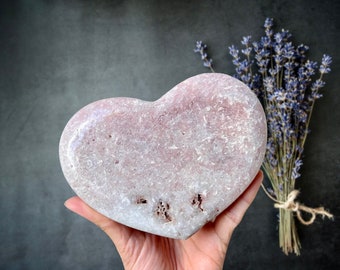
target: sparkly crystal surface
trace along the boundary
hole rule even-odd
[[[151,102],[128,98],[113,98],[97,101],[84,107],[73,116],[64,129],[60,142],[59,152],[62,169],[68,182],[77,195],[93,208],[113,220],[137,229],[159,235],[173,238],[186,239],[223,211],[245,190],[257,173],[263,160],[266,146],[266,120],[262,107],[257,98],[245,84],[225,74],[211,73],[194,76],[180,83],[155,102]]]

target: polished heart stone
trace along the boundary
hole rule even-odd
[[[262,108],[257,98],[246,85],[228,75],[212,73],[194,76],[180,83],[158,100],[150,102],[129,98],[111,98],[97,101],[88,105],[75,114],[64,129],[60,143],[60,160],[65,177],[74,191],[90,206],[111,219],[137,229],[166,237],[186,239],[228,207],[248,186],[257,173],[263,160],[266,146],[266,119]]]

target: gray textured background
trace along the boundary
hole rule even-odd
[[[263,33],[262,25],[267,16],[274,18],[277,25],[292,32],[297,43],[305,43],[311,47],[310,59],[320,60],[324,52],[333,56],[332,74],[327,75],[324,96],[317,104],[311,123],[312,132],[308,139],[304,162],[303,175],[297,186],[303,191],[299,199],[307,205],[316,206],[323,205],[331,210],[336,216],[335,222],[319,219],[310,227],[298,226],[303,248],[301,257],[283,255],[278,246],[278,237],[276,212],[268,198],[260,191],[254,203],[234,235],[227,256],[224,269],[339,269],[339,217],[340,213],[339,202],[340,163],[339,138],[339,87],[340,83],[339,72],[339,18],[340,8],[339,1],[296,0],[292,1],[211,1],[205,0],[179,1],[65,1],[0,1],[0,128],[0,269],[122,269],[122,264],[111,241],[95,226],[66,210],[62,203],[74,194],[63,177],[58,160],[58,142],[63,128],[70,117],[84,105],[98,99],[116,96],[127,96],[150,100],[157,99],[173,86],[187,77],[206,71],[193,51],[196,40],[202,39],[209,44],[210,52],[214,57],[217,71],[229,73],[234,72],[226,49],[230,44],[238,44],[242,36],[250,34],[257,38]]]

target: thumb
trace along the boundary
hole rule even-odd
[[[227,243],[230,239],[232,233],[241,221],[245,213],[255,198],[258,191],[261,185],[263,179],[263,175],[262,171],[259,171],[252,183],[249,186],[237,200],[216,218],[216,230],[220,237],[223,242]]]
[[[111,240],[115,242],[120,234],[120,232],[124,226],[118,223],[99,213],[95,210],[82,201],[79,197],[75,196],[67,200],[64,204],[66,208],[75,213],[79,215],[98,226],[102,230],[111,238]]]

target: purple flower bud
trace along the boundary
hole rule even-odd
[[[269,28],[273,26],[273,18],[266,18],[265,21],[264,26],[265,28]]]
[[[249,56],[252,50],[252,48],[250,47],[245,48],[247,49],[242,49],[241,51],[244,55]]]
[[[241,42],[241,44],[246,45],[244,46],[249,46],[250,42],[251,36],[247,36],[243,37],[243,38]]]
[[[276,33],[274,36],[275,41],[280,44],[283,40],[283,35],[280,33]]]
[[[234,58],[238,58],[239,51],[236,49],[234,45],[233,45],[229,47],[229,54]]]
[[[319,70],[321,74],[325,74],[330,72],[332,70],[329,67],[332,62],[332,58],[329,56],[324,54],[323,56],[321,65]]]
[[[205,67],[209,67],[213,72],[212,63],[212,59],[208,58],[208,54],[206,53],[207,47],[208,46],[201,41],[197,41],[196,44],[196,46],[194,50],[195,53],[199,53],[201,55],[201,59],[203,62],[203,66]]]
[[[261,38],[261,43],[263,47],[267,47],[270,46],[271,42],[269,38],[265,36]]]

